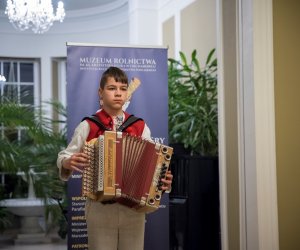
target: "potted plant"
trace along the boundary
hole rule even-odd
[[[57,154],[66,144],[66,135],[65,130],[54,130],[55,125],[61,121],[50,119],[44,112],[42,107],[31,107],[22,105],[6,99],[2,97],[0,111],[0,122],[2,127],[0,139],[0,172],[5,173],[5,185],[0,196],[0,200],[8,200],[14,198],[31,198],[28,193],[30,192],[29,187],[30,180],[32,180],[34,193],[37,199],[44,199],[45,209],[45,216],[47,221],[49,215],[51,214],[52,221],[48,228],[49,230],[53,226],[60,226],[63,216],[60,206],[54,206],[48,203],[49,200],[60,198],[65,198],[66,192],[66,186],[65,182],[59,180],[56,165]],[[0,211],[5,216],[0,216],[0,224],[2,227],[9,226],[6,214],[9,212],[3,206]],[[52,106],[56,112],[65,115],[64,109],[60,103],[55,102],[47,103]]]
[[[170,241],[171,249],[220,249],[219,224],[219,212],[218,157],[218,118],[217,95],[217,60],[215,57],[215,48],[208,55],[205,64],[202,66],[197,56],[197,50],[192,51],[190,63],[188,61],[186,55],[181,51],[179,60],[170,58],[168,67],[169,103],[169,137],[170,143],[174,148],[174,157],[172,158],[171,169],[174,177],[170,197]],[[180,150],[178,144],[182,146]]]
[[[169,66],[168,70],[169,78],[169,138],[171,143],[182,143],[186,149],[190,150],[191,154],[196,154],[204,156],[216,156],[218,153],[218,120],[217,97],[217,59],[213,57],[216,49],[212,49],[208,56],[205,64],[202,68],[198,60],[196,49],[191,53],[191,61],[189,64],[184,53],[180,51],[180,60],[169,59]]]

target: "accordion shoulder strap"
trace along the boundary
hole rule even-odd
[[[118,129],[118,131],[123,131],[131,125],[136,122],[140,120],[142,121],[144,119],[133,116],[135,115],[130,115],[125,121]]]
[[[131,125],[136,122],[140,120],[144,120],[141,118],[135,117],[134,115],[130,115],[125,121],[118,129],[118,131],[123,131]],[[91,115],[93,116],[85,117],[81,120],[89,120],[93,122],[102,129],[105,130],[111,130],[111,129],[105,126],[99,119],[96,115]]]
[[[93,116],[85,117],[81,120],[83,121],[84,120],[89,120],[93,122],[99,127],[103,130],[111,130],[111,129],[105,126],[99,119],[96,115],[91,115]]]

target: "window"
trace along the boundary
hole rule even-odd
[[[33,106],[39,103],[38,88],[38,62],[35,60],[17,60],[1,59],[0,57],[0,74],[6,78],[6,82],[1,82],[0,93],[1,101],[9,100],[20,104],[25,105]]]
[[[21,59],[23,60],[13,59],[0,59],[0,74],[6,78],[6,82],[1,81],[0,91],[1,103],[7,101],[11,101],[22,105],[32,109],[39,103],[38,78],[38,65],[39,65],[37,60],[29,60]],[[11,130],[9,133],[12,139],[21,139],[22,135],[22,127],[16,131],[13,134]],[[7,129],[1,125],[1,134],[7,134]]]
[[[53,96],[54,100],[58,100],[65,108],[67,106],[66,99],[66,58],[53,58],[52,61],[52,72],[53,86],[52,84],[53,90]],[[54,113],[53,116],[54,119],[59,119],[57,120],[65,121],[65,117],[59,114]],[[60,123],[59,125],[58,123],[58,129],[62,129],[66,128],[64,123]]]
[[[6,81],[0,81],[0,105],[8,101],[11,101],[26,107],[33,110],[40,102],[39,89],[39,61],[32,59],[20,59],[0,58],[0,75],[5,77]],[[12,129],[3,126],[3,124],[0,124],[0,137],[2,138],[6,137],[10,141],[17,141],[21,140],[24,136],[24,128],[20,127]],[[1,179],[0,183],[4,187],[11,175],[7,175],[0,170]],[[3,178],[6,176],[8,178]]]

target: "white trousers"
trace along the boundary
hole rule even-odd
[[[100,202],[96,202],[89,199],[87,201],[85,210],[88,234],[88,240],[89,250],[142,250],[144,245],[145,213],[139,213],[129,208],[117,203],[111,204],[103,204]]]

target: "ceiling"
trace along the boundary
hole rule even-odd
[[[126,20],[128,16],[128,0],[60,0],[63,1],[66,14],[63,25],[57,26],[56,31],[51,30],[50,33],[61,32],[76,33],[89,30],[89,31],[97,29],[97,30],[105,28],[110,27],[118,26]],[[1,31],[10,33],[15,31],[11,29],[11,24],[8,22],[7,17],[4,12],[6,8],[7,0],[0,0],[0,17]],[[55,14],[59,0],[52,0],[53,7]],[[19,0],[13,0],[16,1],[21,1]]]
[[[66,12],[68,10],[80,10],[88,8],[92,8],[101,6],[105,5],[110,4],[113,2],[118,2],[118,0],[79,0],[63,0]],[[57,2],[60,0],[53,0],[53,6],[57,6]]]
[[[117,6],[122,2],[126,2],[128,1],[120,0],[60,0],[63,1],[66,12],[69,11],[78,11],[86,9],[91,9],[97,7],[101,7],[101,6],[106,8],[109,6]],[[6,0],[0,0],[0,10],[4,11],[6,7]],[[55,8],[56,10],[57,4],[59,0],[52,0],[54,10]]]

